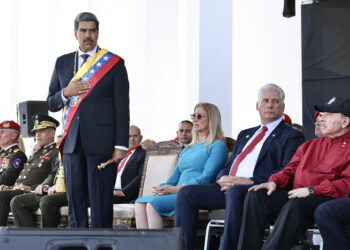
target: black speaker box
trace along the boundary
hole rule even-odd
[[[48,115],[48,110],[47,106],[46,101],[25,101],[27,102],[22,102],[17,104],[17,113],[18,121],[21,127],[21,133],[22,137],[31,137],[35,135],[35,133],[31,131],[33,128],[33,123],[31,119],[34,114],[38,114],[39,113]]]
[[[0,227],[0,249],[22,250],[26,249],[45,250],[149,250],[184,250],[185,246],[182,228],[156,230],[112,229],[30,229],[10,228]]]

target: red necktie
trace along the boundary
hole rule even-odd
[[[118,167],[117,172],[118,174],[123,167],[126,161],[134,149],[138,148],[141,145],[139,144],[135,146],[134,147],[127,150],[127,154],[126,155],[121,162]]]
[[[266,131],[268,130],[266,126],[264,126],[263,125],[262,130],[254,139],[245,149],[242,153],[238,155],[231,168],[229,176],[235,176],[236,173],[239,165],[246,156],[246,155],[250,153],[253,148],[261,141],[264,136]]]

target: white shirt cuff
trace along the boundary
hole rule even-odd
[[[66,105],[66,104],[68,101],[69,100],[65,98],[63,94],[63,90],[62,88],[61,94],[61,98],[62,100],[64,105]]]
[[[128,149],[127,147],[123,146],[116,146],[118,145],[114,146],[114,148],[121,149],[125,151],[129,150]]]

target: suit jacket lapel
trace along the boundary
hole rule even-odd
[[[247,143],[254,134],[259,128],[260,126],[253,128],[248,131],[247,132],[244,136],[244,143],[241,143],[240,146],[238,153],[239,152],[240,154]]]
[[[127,162],[124,167],[124,169],[122,173],[122,175],[125,173],[128,167],[129,165],[130,167],[130,164],[136,156],[139,151],[139,150],[141,147],[141,146],[137,148],[133,154],[132,152],[132,154]]]
[[[273,130],[265,141],[262,147],[258,157],[256,165],[258,165],[259,162],[267,151],[271,142],[277,137],[279,136],[279,135],[282,131],[285,126],[286,126],[282,120],[274,130]]]
[[[66,75],[67,79],[67,80],[61,83],[62,87],[67,87],[74,75],[74,69],[78,70],[78,57],[76,61],[75,60],[75,56],[77,52],[72,52],[70,55],[69,59],[67,58],[64,63],[67,65],[64,68],[64,74]],[[74,63],[76,64],[74,68]]]

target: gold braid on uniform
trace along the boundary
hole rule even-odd
[[[56,193],[65,193],[66,191],[66,186],[64,174],[64,168],[62,162],[62,157],[60,152],[59,154],[59,159],[60,163],[58,176],[56,182]]]
[[[56,128],[56,124],[54,122],[46,121],[42,121],[34,127],[37,129],[39,129],[38,127],[48,128],[51,127]]]

